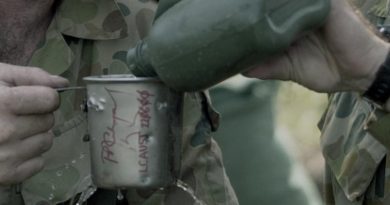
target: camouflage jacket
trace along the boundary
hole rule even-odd
[[[61,75],[69,79],[71,85],[83,85],[82,78],[90,75],[130,73],[125,60],[127,50],[142,38],[146,36],[154,18],[155,2],[146,0],[63,0],[57,9],[55,16],[46,34],[45,41],[40,44],[33,55],[29,65],[40,67],[54,74]],[[34,205],[59,204],[67,200],[66,204],[82,204],[96,189],[91,182],[88,141],[87,143],[86,115],[80,108],[85,95],[82,91],[69,91],[61,94],[61,106],[56,115],[56,124],[52,131],[56,136],[52,149],[45,156],[47,164],[44,170],[26,181],[19,187],[2,187],[0,191],[0,205]],[[219,148],[210,136],[211,131],[216,125],[217,115],[210,106],[208,96],[204,93],[186,93],[184,99],[183,128],[182,164],[180,178],[194,189],[197,196],[209,205],[216,205],[237,204],[237,200],[224,171]],[[135,190],[127,190],[127,197],[129,204],[161,205],[186,204],[194,204],[193,199],[185,193],[176,188],[171,187],[144,197]]]
[[[357,93],[339,93],[331,96],[329,107],[320,125],[322,131],[321,142],[324,156],[326,160],[325,183],[325,200],[327,205],[379,205],[390,204],[390,159],[388,155],[390,147],[389,135],[390,131],[390,119],[387,113],[365,100]],[[389,1],[385,0],[354,0],[353,3],[372,24],[376,29],[390,25],[389,12]]]

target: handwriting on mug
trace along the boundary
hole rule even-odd
[[[110,124],[106,128],[101,143],[102,148],[101,151],[101,158],[103,163],[107,162],[118,164],[114,147],[120,142],[128,145],[127,147],[132,150],[136,150],[130,143],[130,139],[137,136],[138,150],[138,163],[140,166],[140,172],[146,173],[148,169],[148,163],[149,159],[148,150],[148,140],[147,129],[151,127],[153,99],[154,94],[147,90],[136,90],[137,98],[137,105],[130,105],[126,104],[126,106],[132,106],[136,107],[134,114],[125,113],[129,117],[124,117],[123,113],[119,113],[118,102],[116,95],[133,95],[133,94],[106,88],[108,94],[113,103],[111,110],[111,115],[112,115]],[[129,129],[123,129],[123,127],[127,127]]]

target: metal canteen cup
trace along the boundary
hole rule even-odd
[[[134,188],[154,188],[165,187],[174,183],[180,166],[180,131],[181,95],[169,89],[156,78],[138,78],[132,75],[107,75],[103,76],[89,77],[83,78],[87,85],[88,126],[90,137],[91,165],[93,182],[99,187],[111,189]]]

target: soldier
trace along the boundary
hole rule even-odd
[[[389,174],[389,159],[387,155],[389,151],[388,130],[389,123],[387,115],[388,107],[388,94],[385,89],[378,92],[377,86],[382,85],[386,86],[389,82],[386,71],[389,61],[389,44],[377,37],[350,7],[346,1],[332,0],[332,11],[323,28],[293,45],[284,56],[250,71],[248,75],[263,78],[276,78],[286,80],[292,80],[316,91],[326,92],[349,91],[336,93],[331,96],[329,106],[320,124],[322,131],[321,142],[324,156],[326,160],[325,200],[327,205],[377,205],[390,203]],[[388,1],[377,0],[357,1],[356,3],[376,26],[380,27],[382,32],[386,33],[386,24],[388,13]],[[361,98],[363,93],[366,98]]]
[[[78,91],[70,91],[61,94],[61,106],[55,88],[66,86],[82,85],[82,77],[90,75],[129,73],[125,58],[127,50],[147,34],[154,16],[155,3],[147,0],[96,0],[92,1],[78,0],[46,0],[40,1],[6,0],[0,2],[0,26],[0,86],[0,184],[2,185],[0,193],[0,204],[5,205],[87,204],[97,205],[132,204],[172,205],[181,204],[195,204],[194,200],[181,190],[171,187],[163,191],[149,190],[126,190],[125,199],[117,199],[116,192],[96,189],[91,182],[85,113],[80,109],[85,93]],[[207,94],[203,92],[185,94],[183,120],[183,163],[181,169],[180,178],[194,189],[197,196],[208,205],[227,204],[239,204],[224,172],[219,149],[210,136],[211,130],[217,126],[216,115],[210,106]],[[53,128],[53,111],[59,109],[55,114],[55,124]]]

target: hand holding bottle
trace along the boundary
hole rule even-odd
[[[180,91],[197,91],[205,89],[241,72],[254,63],[263,62],[271,56],[284,50],[299,36],[306,32],[322,25],[329,11],[329,0],[301,0],[297,1],[285,0],[199,0],[195,1],[189,0],[182,0],[165,11],[155,22],[147,38],[129,51],[127,57],[129,66],[135,76],[158,76],[167,86]]]
[[[304,37],[293,44],[283,55],[277,56],[263,63],[252,66],[252,69],[244,74],[249,77],[264,79],[269,79],[290,80],[298,83],[308,88],[319,92],[354,91],[365,92],[374,80],[377,71],[386,58],[389,48],[388,44],[375,35],[345,0],[331,0],[331,11],[325,25],[320,29]]]

